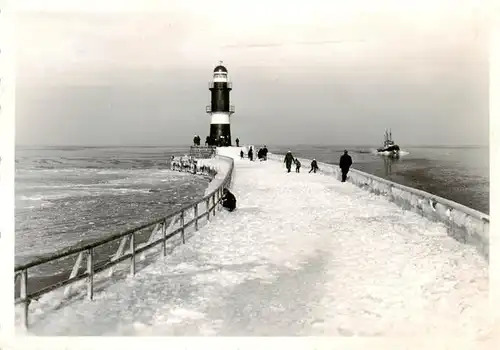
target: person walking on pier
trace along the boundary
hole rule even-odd
[[[239,147],[239,138],[236,138],[235,143],[236,141],[236,146]]]
[[[248,152],[248,157],[250,161],[253,161],[253,150],[251,146],[250,147],[250,148]]]
[[[296,158],[295,157],[294,162],[296,166],[296,173],[299,173],[300,171],[301,164],[299,160]]]
[[[240,151],[240,156],[242,160],[244,157],[244,153],[242,148]]]
[[[350,155],[348,155],[348,151],[346,150],[344,150],[344,154],[340,157],[339,166],[341,170],[342,174],[342,182],[345,182],[347,178],[347,174],[351,165],[352,165],[352,159]]]
[[[284,161],[285,164],[288,171],[286,172],[290,173],[291,171],[292,162],[294,161],[294,158],[290,150],[289,150],[285,156]]]
[[[220,200],[222,201],[222,206],[226,209],[231,212],[236,208],[236,199],[234,195],[226,188],[224,188],[223,193],[223,195]]]
[[[319,168],[317,164],[317,162],[314,158],[311,163],[311,168],[309,172],[310,174],[313,171],[315,174],[318,169],[319,171]]]

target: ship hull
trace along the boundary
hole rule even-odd
[[[386,152],[399,152],[400,150],[399,146],[397,145],[394,145],[390,146],[377,149],[377,152],[381,153]]]

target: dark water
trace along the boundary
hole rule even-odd
[[[172,155],[185,155],[188,151],[188,147],[134,147],[124,148],[80,147],[17,147],[16,152],[16,219],[16,233],[15,248],[16,264],[27,262],[35,257],[47,254],[73,245],[91,241],[138,226],[157,218],[187,203],[202,197],[209,181],[207,178],[170,171],[168,161]]]
[[[487,214],[489,214],[489,149],[485,147],[425,147],[403,148],[403,155],[398,159],[392,159],[372,153],[376,147],[366,146],[347,147],[353,161],[353,168],[408,186],[416,188],[462,204]],[[284,153],[290,149],[295,156],[307,158],[315,158],[319,161],[332,164],[338,164],[339,158],[343,154],[344,146],[304,146],[269,146],[270,152],[279,153]]]

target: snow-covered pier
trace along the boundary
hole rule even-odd
[[[177,246],[166,258],[157,260],[139,271],[134,277],[115,281],[94,294],[94,300],[67,300],[64,307],[54,307],[54,299],[41,300],[35,307],[29,332],[39,335],[212,335],[282,336],[303,335],[375,336],[427,336],[474,337],[488,329],[488,262],[474,245],[462,243],[449,236],[446,225],[402,208],[385,197],[367,191],[353,183],[343,183],[325,174],[287,173],[283,164],[272,159],[262,162],[239,158],[239,148],[220,148],[217,153],[235,158],[231,190],[237,198],[237,210],[231,213],[223,211],[214,216],[182,245]],[[217,186],[217,175],[211,186]],[[203,160],[206,165],[216,160]]]

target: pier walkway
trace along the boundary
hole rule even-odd
[[[240,160],[234,149],[220,150],[236,159],[232,189],[238,201],[236,212],[220,212],[183,245],[179,246],[165,259],[161,259],[139,271],[135,277],[119,281],[94,295],[94,301],[78,300],[34,319],[29,332],[39,335],[157,335],[284,336],[301,335],[382,336],[453,335],[470,336],[486,327],[488,315],[488,264],[472,246],[462,244],[447,236],[445,227],[411,212],[403,210],[383,197],[372,194],[349,183],[342,183],[322,173],[309,174],[304,166],[301,173],[286,173],[284,165],[275,161],[264,162]]]

